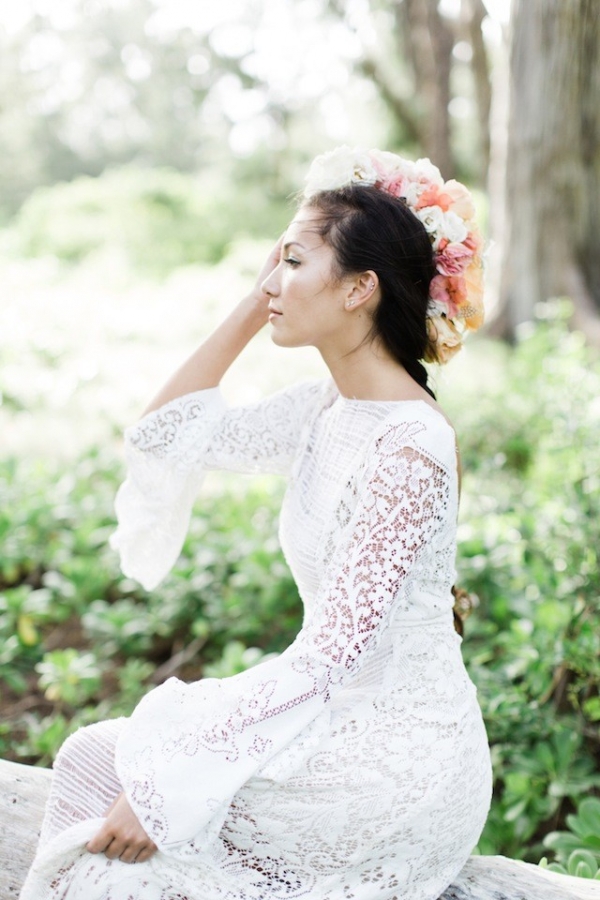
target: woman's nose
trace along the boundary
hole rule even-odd
[[[279,293],[279,281],[275,273],[276,273],[277,269],[275,269],[265,278],[261,285],[261,290],[269,296],[277,296]]]

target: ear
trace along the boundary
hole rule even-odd
[[[362,307],[371,300],[378,291],[379,283],[377,274],[373,270],[369,270],[351,278],[348,282],[348,289],[345,298],[345,309],[351,310]]]

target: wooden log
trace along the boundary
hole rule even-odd
[[[15,900],[18,896],[26,874],[34,855],[38,839],[45,805],[50,790],[52,774],[49,770],[0,760],[0,900]]]
[[[45,803],[51,786],[51,774],[49,770],[31,767],[0,760],[0,900],[16,900],[35,851]],[[499,857],[471,857],[453,884],[443,894],[440,900],[600,900],[600,881],[573,878],[546,871],[534,865]]]
[[[600,881],[589,879],[575,878],[551,872],[534,865],[497,856],[472,856],[453,883],[443,894],[440,900],[600,900]]]

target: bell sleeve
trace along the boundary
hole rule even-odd
[[[219,831],[235,792],[322,715],[337,692],[355,677],[376,646],[392,615],[411,601],[406,583],[416,559],[433,552],[432,539],[448,521],[451,492],[456,490],[455,472],[416,444],[407,425],[391,426],[375,443],[360,481],[357,505],[332,556],[303,627],[295,641],[283,654],[231,678],[185,684],[173,678],[146,695],[127,722],[116,747],[117,772],[130,803],[144,828],[163,852],[184,856],[207,846]],[[449,427],[441,420],[445,430],[441,440],[447,442]]]
[[[323,389],[321,382],[311,382],[280,391],[256,404],[227,409],[218,388],[203,390],[177,398],[147,415],[138,423],[125,431],[126,479],[118,491],[115,503],[118,527],[110,539],[111,547],[119,552],[122,571],[150,590],[157,586],[174,564],[181,550],[188,529],[192,507],[207,469],[288,474],[296,455],[304,426]]]

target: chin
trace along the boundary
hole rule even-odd
[[[279,347],[290,348],[305,346],[306,342],[295,340],[291,337],[280,333],[274,328],[273,328],[270,336],[273,343]]]

